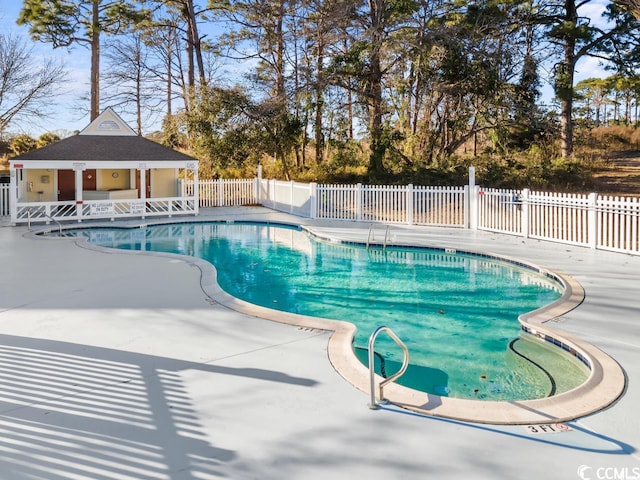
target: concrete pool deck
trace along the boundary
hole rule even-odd
[[[623,367],[629,383],[623,396],[609,408],[566,424],[571,430],[552,433],[550,428],[477,424],[417,415],[394,407],[368,410],[369,397],[337,374],[326,356],[330,332],[272,322],[227,309],[206,296],[200,288],[201,271],[187,263],[171,258],[98,252],[80,248],[71,240],[26,238],[27,227],[0,227],[0,261],[0,479],[44,478],[285,479],[352,479],[494,478],[521,479],[640,478],[640,300],[640,257],[460,229],[396,226],[391,226],[392,242],[407,239],[417,243],[507,255],[573,276],[584,288],[587,296],[581,306],[557,319],[553,326],[593,344],[614,358]],[[204,209],[198,220],[226,220],[293,221],[366,239],[369,225],[313,221],[254,207]]]

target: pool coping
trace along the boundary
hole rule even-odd
[[[439,246],[429,248],[473,254],[514,263],[555,277],[564,285],[565,291],[560,299],[535,311],[522,315],[519,319],[522,326],[541,341],[558,340],[564,347],[580,354],[590,367],[590,374],[584,383],[568,392],[541,399],[508,402],[451,398],[417,391],[395,383],[388,384],[384,390],[385,400],[398,406],[420,414],[478,423],[495,424],[547,424],[573,420],[606,408],[620,398],[626,386],[626,376],[618,363],[603,351],[585,341],[546,324],[550,321],[578,307],[584,298],[584,290],[576,280],[560,272],[541,268],[536,265],[503,255],[455,249]],[[243,314],[299,327],[333,332],[327,344],[328,357],[333,367],[344,379],[363,392],[370,393],[370,371],[356,357],[352,347],[356,327],[348,322],[324,319],[270,309],[243,301],[223,291],[217,283],[217,271],[213,265],[199,258],[169,253],[141,251],[116,250],[117,254],[146,255],[175,258],[198,268],[201,274],[200,283],[202,290],[212,301]],[[173,219],[151,219],[137,222],[71,225],[62,228],[137,228],[148,225],[216,222],[215,220]],[[337,237],[334,232],[330,234],[323,233],[320,227],[291,222],[265,222],[257,220],[246,222],[299,227],[318,239],[341,243],[364,243]],[[91,250],[114,253],[112,249],[91,244],[85,239],[72,239],[77,245]],[[27,233],[34,236],[48,229]],[[412,247],[394,243],[394,247]],[[376,375],[376,383],[384,379]]]

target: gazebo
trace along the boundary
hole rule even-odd
[[[88,219],[112,219],[126,217],[198,215],[198,161],[194,158],[137,135],[111,108],[107,108],[80,133],[57,142],[10,159],[11,220],[13,224],[42,221],[82,221]],[[193,188],[189,193],[182,187],[181,179],[193,180]]]

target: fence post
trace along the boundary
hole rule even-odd
[[[597,209],[598,197],[598,193],[590,193],[588,197],[588,244],[591,249],[596,249],[598,245],[598,237],[597,232],[599,231]],[[604,236],[607,233],[602,232]]]
[[[464,192],[465,198],[465,208],[467,212],[467,219],[465,219],[465,227],[474,230],[478,230],[478,201],[479,189],[476,188],[475,167],[471,166],[469,169],[469,183]]]
[[[224,206],[224,186],[223,181],[220,177],[215,181],[216,197],[216,201],[217,205],[215,206],[220,206],[220,207]]]
[[[413,222],[414,206],[413,202],[414,194],[413,196],[414,187],[413,183],[406,186],[406,223],[412,226]]]
[[[201,193],[199,173],[198,163],[196,162],[193,166],[192,173],[193,181],[193,185],[191,195],[192,199],[193,197],[194,213],[195,215],[199,215],[200,209],[200,201]],[[185,168],[184,173],[186,177],[187,171]],[[182,197],[185,197],[185,193],[184,191]]]
[[[309,185],[309,203],[310,207],[309,218],[313,219],[317,218],[317,207],[318,203],[317,198],[317,183],[311,182]]]
[[[258,165],[257,170],[257,175],[255,180],[254,193],[254,203],[260,205],[262,204],[261,200],[262,174],[262,165]]]
[[[356,221],[359,221],[358,222],[362,220],[363,200],[362,202],[363,187],[361,183],[358,183],[356,187]]]
[[[530,215],[531,211],[530,196],[530,189],[523,189],[521,192],[521,233],[524,238],[528,238],[530,233]]]
[[[269,182],[268,199],[269,197],[270,204],[272,208],[275,208],[276,202],[276,180],[272,178]]]
[[[11,168],[10,172],[10,176],[9,193],[7,198],[8,200],[11,221],[14,226],[17,220],[17,213],[18,211],[17,206],[19,198],[18,191],[18,181],[17,177],[18,173],[17,169]]]
[[[293,214],[294,212],[294,181],[290,181],[289,184],[290,184],[289,199],[289,213]]]

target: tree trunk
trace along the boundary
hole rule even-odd
[[[285,45],[284,32],[285,0],[280,0],[274,21],[275,51],[275,71],[276,75],[275,84],[275,91],[276,105],[280,119],[279,126],[279,130],[276,134],[276,138],[283,134],[287,120],[287,100],[285,82]],[[287,180],[291,179],[290,178],[285,149],[279,146],[276,159],[281,161],[283,171]]]
[[[143,84],[142,75],[142,64],[141,53],[142,43],[138,37],[136,44],[136,50],[135,54],[136,66],[135,64],[136,72],[136,112],[137,132],[138,136],[142,136],[142,82]]]
[[[573,122],[572,118],[573,98],[574,94],[573,90],[573,86],[576,56],[575,52],[576,40],[573,31],[565,37],[563,62],[557,66],[556,77],[556,94],[560,102],[561,112],[561,154],[563,158],[571,157],[573,151]],[[578,18],[576,6],[574,0],[565,0],[565,22],[572,26],[574,31],[577,25]]]
[[[561,107],[561,156],[564,158],[570,157],[573,152],[573,123],[572,119],[573,97],[567,97],[560,99]]]
[[[184,10],[182,11],[182,15],[187,25],[186,53],[187,61],[187,92],[188,100],[185,99],[187,112],[191,109],[191,104],[193,99],[195,84],[195,43],[193,37],[193,31],[191,27],[191,13],[193,8],[191,0],[185,0],[184,6]]]
[[[369,57],[368,88],[367,94],[368,98],[370,146],[370,154],[368,172],[370,180],[377,180],[384,172],[383,160],[386,152],[386,148],[383,142],[383,109],[382,86],[381,51],[384,36],[383,29],[384,25],[383,20],[385,4],[384,0],[371,0],[370,5],[370,17],[371,21],[370,30],[371,53]]]
[[[100,93],[99,89],[100,81],[100,31],[101,31],[99,15],[99,0],[93,0],[92,9],[91,51],[90,94],[90,120],[93,121],[99,116],[100,110]]]
[[[369,91],[369,111],[370,119],[369,123],[370,137],[370,154],[368,170],[370,180],[374,180],[384,173],[383,159],[384,159],[386,148],[382,141],[383,132],[382,115],[383,117],[382,104],[382,90],[380,70],[380,59],[377,54],[372,56],[371,61],[371,81]]]
[[[172,77],[172,70],[173,48],[173,44],[176,36],[174,27],[170,25],[168,32],[167,37],[166,65],[166,113],[167,117],[171,117],[172,113],[172,99],[173,93],[172,84],[173,86]]]
[[[275,95],[279,102],[282,106],[286,105],[286,100],[285,77],[284,73],[285,65],[285,43],[283,26],[285,13],[285,4],[284,0],[280,0],[279,6],[275,20],[275,32],[276,48],[275,52],[276,56],[275,62],[276,78],[276,88]]]
[[[186,42],[187,60],[187,89],[189,97],[193,94],[193,90],[195,86],[195,77],[194,54],[194,49],[193,45],[190,40]]]
[[[316,63],[317,67],[315,93],[316,91],[315,132],[315,155],[317,164],[323,163],[324,159],[324,142],[323,127],[324,105],[324,97],[323,93],[324,85],[323,73],[324,53],[324,40],[321,34],[318,34],[317,41],[317,50],[318,48]]]
[[[347,102],[348,124],[348,132],[347,132],[349,141],[354,139],[354,120],[353,97],[353,93],[350,87],[347,91]],[[351,84],[352,80],[349,76],[348,82]]]
[[[192,45],[192,58],[195,57],[198,68],[200,84],[203,86],[207,86],[207,81],[203,58],[202,54],[201,41],[198,31],[197,24],[193,2],[192,0],[186,0],[186,7],[189,43]],[[193,73],[194,77],[195,82],[195,73]],[[192,64],[192,69],[193,68],[193,61]]]

